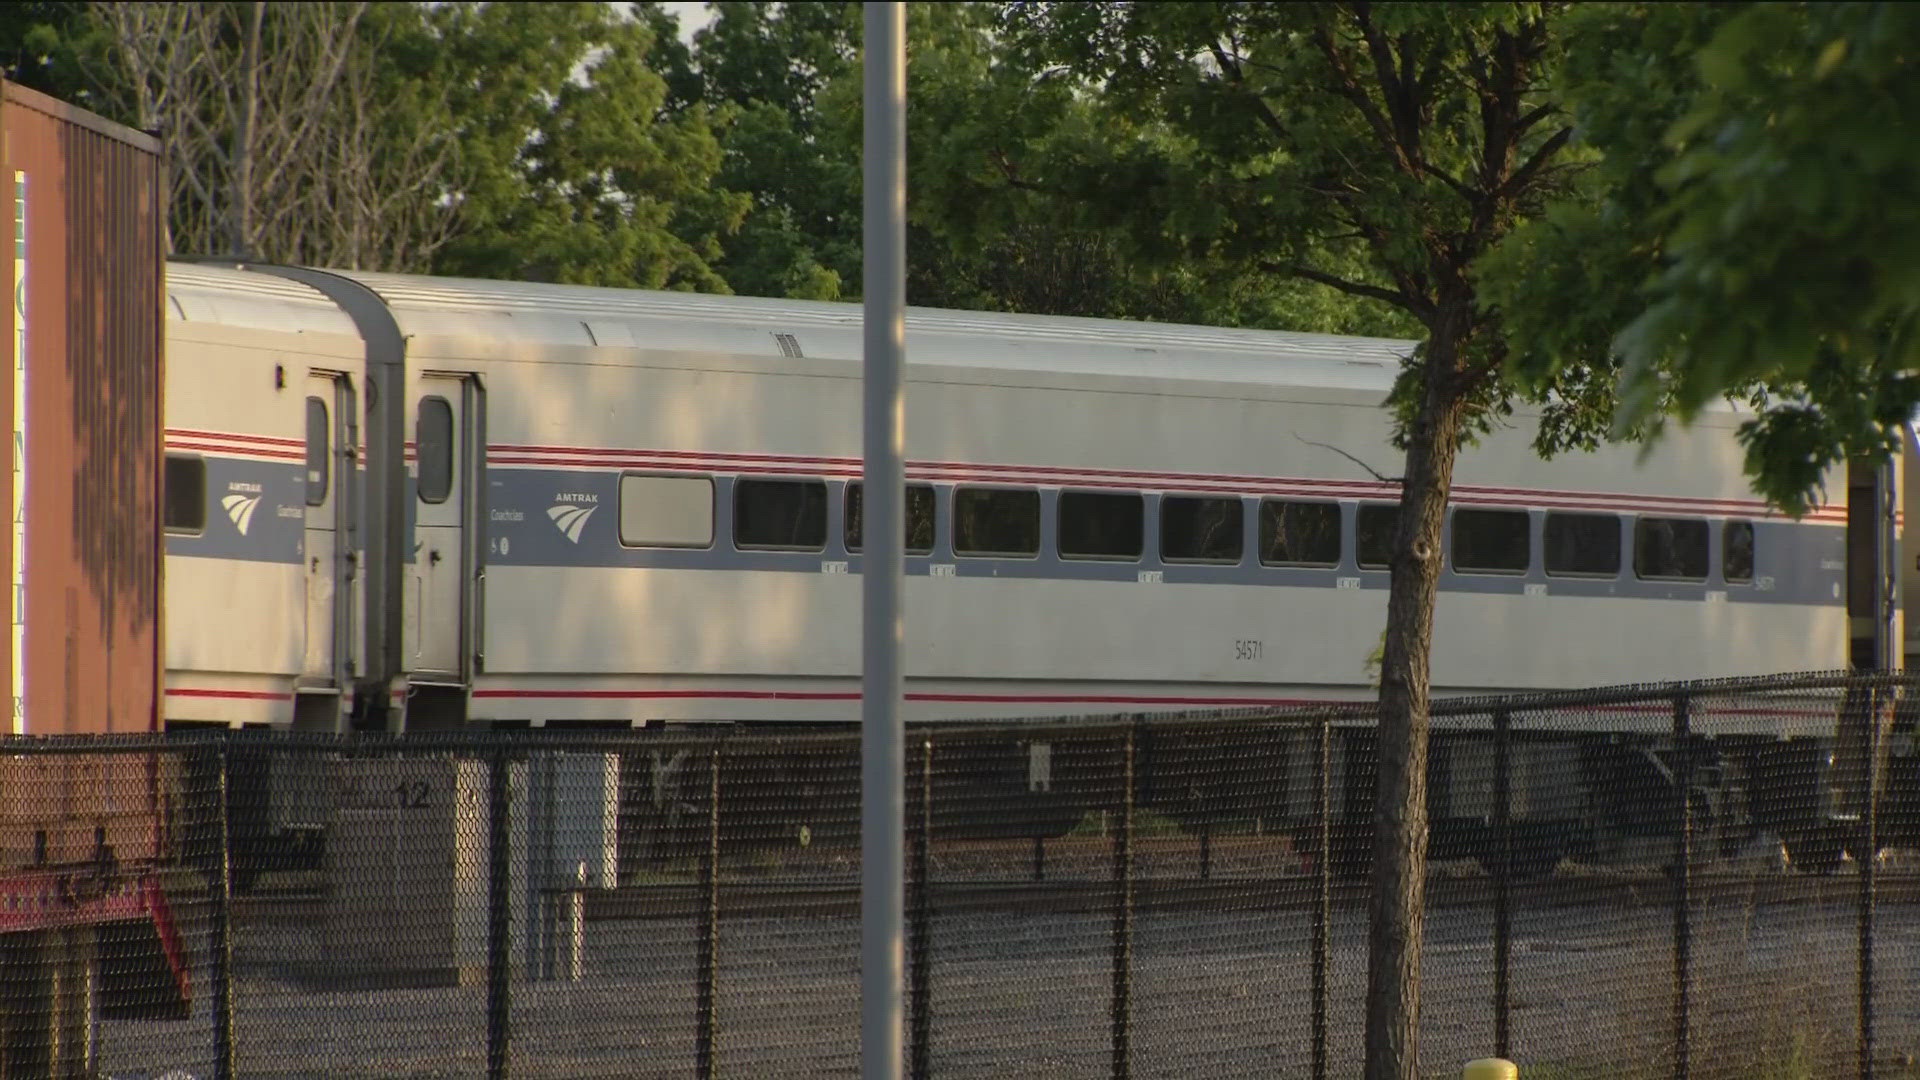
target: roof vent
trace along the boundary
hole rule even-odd
[[[801,358],[803,354],[796,337],[791,334],[777,332],[773,334],[781,350],[783,356],[791,358]]]

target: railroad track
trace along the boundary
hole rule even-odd
[[[1152,878],[1136,880],[1132,888],[1136,911],[1310,911],[1318,898],[1313,877],[1272,878]],[[1111,913],[1117,894],[1112,881],[1085,879],[1045,881],[936,881],[932,887],[931,904],[940,915],[980,913]],[[859,913],[860,887],[857,879],[723,880],[718,891],[721,917],[853,917]],[[1664,908],[1671,904],[1673,884],[1665,874],[1657,872],[1638,874],[1565,874],[1512,886],[1511,901],[1517,912],[1546,907]],[[1858,903],[1859,881],[1852,873],[1818,877],[1796,874],[1739,875],[1709,872],[1696,873],[1690,885],[1695,904],[1807,904],[1850,907]],[[589,920],[693,919],[705,910],[706,894],[697,882],[666,882],[588,892],[585,913]],[[326,900],[319,891],[260,892],[234,899],[234,915],[240,920],[325,918]],[[1432,879],[1428,887],[1429,904],[1435,908],[1492,906],[1495,882],[1482,876]],[[1885,874],[1876,881],[1876,904],[1883,906],[1920,904],[1920,874]],[[1338,881],[1331,890],[1331,903],[1337,909],[1365,909],[1366,886]]]

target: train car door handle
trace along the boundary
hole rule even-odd
[[[430,564],[438,564],[441,560],[441,554],[436,550],[430,551],[429,560]]]

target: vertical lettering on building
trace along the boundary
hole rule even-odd
[[[12,409],[13,425],[12,488],[13,497],[11,567],[14,601],[11,639],[12,707],[9,730],[16,735],[27,732],[25,711],[26,573],[26,530],[25,525],[27,458],[27,260],[27,177],[23,171],[14,172],[14,316]]]

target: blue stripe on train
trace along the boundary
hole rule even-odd
[[[303,561],[306,514],[305,465],[201,454],[207,472],[203,529],[197,534],[169,532],[165,538],[166,555],[295,565]],[[403,485],[403,533],[411,533],[416,515],[414,476],[406,476]],[[353,496],[364,496],[365,468],[356,469]],[[402,563],[411,564],[415,559],[410,545],[401,552]],[[336,487],[335,498],[346,494]]]
[[[304,464],[203,455],[206,494],[203,527],[198,534],[169,532],[164,540],[167,555],[288,564],[302,561],[306,515]]]
[[[829,510],[826,549],[818,552],[741,551],[732,547],[732,480],[714,476],[714,545],[704,550],[625,547],[619,540],[619,473],[493,467],[488,470],[486,560],[495,566],[608,567],[821,573],[825,562],[845,563],[848,573],[859,573],[860,556],[845,551],[842,516],[845,481],[827,480]],[[1550,577],[1538,568],[1525,575],[1475,575],[1443,570],[1440,588],[1446,592],[1521,595],[1529,585],[1544,586],[1549,595],[1704,600],[1709,592],[1724,592],[1729,603],[1784,603],[1825,606],[1843,605],[1844,529],[1777,519],[1755,521],[1756,585],[1731,585],[1639,580],[1629,569],[1614,579]],[[1151,551],[1139,562],[1064,560],[1051,553],[1056,501],[1042,500],[1043,553],[1030,559],[955,558],[951,549],[947,496],[937,499],[934,552],[905,560],[908,575],[927,576],[934,565],[951,566],[953,576],[1134,582],[1142,569],[1161,572],[1165,583],[1338,588],[1344,578],[1366,591],[1387,588],[1386,571],[1362,571],[1353,566],[1353,514],[1344,515],[1343,566],[1328,569],[1264,567],[1252,557],[1257,514],[1247,513],[1248,556],[1239,567],[1160,563]],[[1711,573],[1718,579],[1720,558],[1716,531]],[[1157,517],[1156,496],[1147,495],[1147,520]]]

